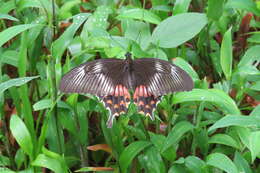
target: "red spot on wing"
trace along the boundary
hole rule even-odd
[[[127,88],[124,86],[120,84],[118,85],[116,85],[116,86],[113,93],[112,94],[101,98],[106,108],[109,109],[110,113],[109,118],[107,122],[107,126],[110,128],[112,127],[113,121],[115,117],[120,115],[126,113],[128,109],[128,105],[130,104],[130,95]]]
[[[154,109],[155,111],[156,105],[160,100],[160,98],[155,96],[148,92],[147,87],[143,85],[139,85],[135,90],[133,100],[134,98],[134,102],[138,109],[138,112],[141,114],[143,114],[150,117],[152,119],[154,119],[153,113]]]

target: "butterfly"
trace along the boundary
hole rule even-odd
[[[137,107],[138,113],[150,117],[153,121],[154,117],[153,113],[156,108],[157,104],[162,96],[171,93],[181,91],[191,91],[194,85],[192,78],[183,70],[179,67],[167,61],[155,58],[146,58],[132,59],[130,53],[126,53],[126,59],[118,59],[114,58],[104,59],[100,59],[84,63],[74,68],[62,77],[60,85],[60,90],[65,93],[88,93],[97,96],[103,103],[105,107],[109,110],[110,114],[106,125],[110,128],[112,127],[113,121],[116,117],[127,112],[131,99],[130,91],[133,91],[133,95],[132,99]]]

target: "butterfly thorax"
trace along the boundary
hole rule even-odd
[[[125,63],[124,66],[124,79],[123,79],[129,89],[134,90],[135,88],[135,77],[133,71],[133,61],[131,57],[131,55],[126,54],[126,58],[124,62]]]

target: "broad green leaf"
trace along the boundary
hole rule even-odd
[[[20,21],[18,19],[10,15],[6,14],[0,14],[0,21],[2,19],[6,19],[14,21]]]
[[[247,40],[248,42],[253,43],[258,43],[259,45],[260,41],[260,33],[258,32],[254,33],[252,33],[252,34]]]
[[[27,0],[20,0],[19,2],[18,0],[17,7],[18,7],[17,10],[21,11],[26,8],[42,8],[42,4],[44,1]]]
[[[0,47],[4,46],[2,45],[4,44],[11,39],[20,33],[26,30],[34,27],[39,26],[39,24],[21,24],[23,25],[18,25],[10,27],[9,28],[4,30],[5,31],[0,32]]]
[[[204,161],[197,157],[193,156],[187,156],[189,157],[185,158],[185,166],[193,173],[203,173],[205,168],[206,168],[206,163]]]
[[[220,90],[216,89],[193,89],[192,91],[188,92],[182,92],[176,93],[174,97],[173,98],[173,103],[175,104],[190,101],[206,101],[211,103],[221,108],[222,111],[227,114],[240,114],[240,112],[237,106],[233,100],[224,92]]]
[[[54,159],[43,154],[39,154],[36,159],[32,162],[32,165],[35,166],[46,168],[47,168],[55,172],[56,173],[67,173],[68,171],[62,167],[62,165],[59,160],[55,159]]]
[[[260,16],[260,10],[256,7],[256,3],[252,0],[229,0],[225,6],[229,8],[235,8],[248,11],[251,12],[252,12],[258,16]]]
[[[251,86],[252,91],[253,90],[260,91],[260,81],[257,81],[256,83]]]
[[[215,135],[211,137],[210,136],[209,143],[223,144],[224,145],[230,146],[234,148],[239,149],[239,145],[231,136],[224,134],[217,134]]]
[[[232,71],[232,63],[233,55],[232,42],[231,29],[233,28],[229,28],[229,29],[224,35],[221,46],[220,55],[220,60],[221,66],[226,78],[229,80],[230,80]]]
[[[61,19],[65,19],[69,17],[71,17],[72,13],[70,12],[73,7],[79,4],[80,4],[80,0],[74,0],[72,1],[68,1],[64,2],[64,3],[61,7],[59,11],[59,12],[58,16],[59,15]]]
[[[0,157],[0,168],[3,167],[11,166],[10,165],[10,158],[5,156],[1,154]]]
[[[255,116],[260,118],[260,105],[259,105],[257,106],[256,106],[250,114],[250,116]]]
[[[152,34],[152,40],[153,44],[160,46],[158,47],[167,48],[173,48],[178,46],[191,39],[199,33],[207,23],[207,19],[205,14],[195,13],[183,13],[178,15],[169,17],[160,23],[155,29]]]
[[[16,8],[16,5],[15,0],[11,0],[7,1],[4,1],[6,2],[1,4],[0,13],[4,14],[8,14],[10,11]],[[0,1],[0,2],[4,2],[2,1]]]
[[[10,125],[10,129],[13,135],[17,142],[24,151],[31,157],[32,157],[33,151],[33,145],[30,133],[29,132],[23,121],[17,115],[13,115],[11,116]]]
[[[257,132],[253,132],[250,134],[249,141],[249,149],[251,153],[252,163],[253,163],[256,157],[259,156],[260,156],[260,131],[255,131]],[[259,122],[260,120],[260,119],[258,120]]]
[[[224,0],[208,0],[208,7],[207,14],[208,18],[210,18],[216,21],[218,21],[221,16],[222,16],[224,4]]]
[[[237,167],[240,173],[241,172],[248,173],[252,173],[252,169],[251,171],[250,167],[248,163],[239,152],[236,151],[235,153],[234,162]]]
[[[33,109],[34,111],[38,111],[44,109],[51,108],[52,104],[52,100],[50,99],[43,99],[45,100],[41,100],[37,102],[33,105]]]
[[[160,17],[153,13],[154,12],[152,12],[144,9],[134,8],[136,9],[132,9],[126,10],[121,13],[116,17],[119,19],[137,19],[146,21],[150,23],[157,24],[159,24],[161,21]]]
[[[187,170],[184,165],[176,164],[175,164],[171,166],[168,172],[169,173],[189,173],[191,172]]]
[[[90,31],[91,35],[95,37],[100,36],[104,37],[108,36],[108,32],[107,34],[106,30],[109,25],[108,20],[109,14],[113,13],[111,7],[104,5],[100,5],[102,6],[98,6],[93,14],[93,15],[90,16],[86,22],[86,23],[84,26],[85,31]],[[82,39],[84,40],[84,38],[87,34],[88,35],[90,34],[83,31],[81,34]],[[83,35],[84,34],[86,35]]]
[[[137,155],[137,154],[143,150],[147,147],[151,145],[151,143],[146,141],[137,141],[132,143],[125,148],[119,158],[119,163],[121,170],[123,173],[127,172],[127,168],[131,165],[132,161]]]
[[[165,166],[160,154],[157,149],[153,146],[151,147],[149,147],[146,151],[145,149],[144,154],[140,155],[138,158],[141,163],[145,168],[146,172],[153,173],[165,173],[166,171]]]
[[[35,76],[31,77],[26,77],[11,79],[5,82],[1,83],[0,84],[0,95],[6,90],[14,86],[19,86],[23,85],[28,82],[39,77],[40,76]]]
[[[260,118],[259,118],[252,116],[234,115],[226,115],[228,116],[224,116],[223,118],[219,120],[211,126],[208,130],[209,131],[210,131],[214,130],[218,128],[222,128],[232,126],[252,127],[259,128],[260,126]]]
[[[18,168],[19,169],[20,169],[22,165],[26,160],[26,156],[24,152],[21,148],[19,148],[16,153],[15,156],[15,162]]]
[[[173,15],[178,15],[176,14],[184,13],[188,12],[188,10],[191,0],[176,0],[174,6],[173,11]]]
[[[243,145],[244,144],[248,149],[249,147],[249,140],[251,132],[251,131],[248,127],[236,126],[231,128],[234,129],[239,137]]]
[[[0,57],[0,61],[3,63],[11,65],[17,67],[18,65],[18,61],[19,57],[18,59],[19,56],[18,51],[14,50],[8,50],[4,52],[3,52]]]
[[[227,172],[228,173],[238,173],[237,167],[235,165],[227,156],[221,153],[212,153],[214,154],[210,154],[207,158],[207,164],[220,169]]]
[[[52,53],[53,57],[57,59],[59,61],[65,50],[71,42],[73,39],[74,34],[75,34],[78,29],[85,21],[90,15],[89,13],[81,13],[73,17],[73,22],[59,38],[53,43],[52,48]]]
[[[151,39],[150,26],[149,24],[140,21],[136,21],[131,20],[127,21],[127,25],[125,33],[125,37],[138,43],[143,50],[147,49],[150,44]],[[111,49],[110,47],[109,49]]]
[[[162,153],[163,152],[169,148],[171,146],[177,144],[182,137],[183,137],[186,132],[191,131],[194,127],[191,123],[184,121],[178,123],[172,128],[171,132],[168,135],[165,141],[164,145],[162,149]]]
[[[4,167],[0,167],[0,172],[3,173],[17,173],[9,169]]]
[[[197,80],[199,80],[199,77],[197,73],[196,72],[188,62],[181,58],[177,57],[178,58],[174,58],[173,61],[174,64],[180,67],[184,70],[191,76],[194,81]]]
[[[256,45],[251,47],[246,51],[246,52],[240,61],[238,65],[239,69],[240,68],[244,66],[248,66],[252,65],[254,61],[260,61],[260,45]]]

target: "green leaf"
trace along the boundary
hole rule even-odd
[[[184,13],[188,12],[188,10],[191,0],[176,0],[175,4],[174,5],[173,11],[173,15],[178,15],[176,14]]]
[[[260,131],[255,131],[257,132],[251,132],[249,139],[249,149],[251,153],[252,162],[251,160],[252,164],[253,163],[256,157],[260,155]],[[258,120],[259,122],[260,120],[260,119]]]
[[[54,159],[43,154],[39,154],[37,157],[32,163],[33,166],[37,166],[47,168],[55,172],[56,173],[67,173],[68,171],[62,167],[62,165],[59,160],[55,159]]]
[[[252,127],[260,127],[260,119],[256,117],[251,116],[235,115],[228,115],[226,116],[225,116],[212,125],[208,130],[209,131],[216,130],[214,129],[220,128],[232,126]]]
[[[159,17],[155,14],[150,11],[144,9],[134,8],[136,9],[132,9],[126,10],[121,13],[117,17],[119,20],[124,19],[136,19],[143,20],[147,22],[155,24],[159,24],[161,21],[160,17]]]
[[[203,173],[206,166],[205,162],[199,158],[194,156],[187,156],[189,157],[185,158],[185,166],[193,173]]]
[[[151,147],[150,147],[146,150],[143,152],[145,153],[138,157],[138,158],[141,163],[145,168],[146,172],[153,173],[164,173],[166,172],[163,160],[162,159],[160,154],[157,149],[153,146]]]
[[[237,167],[235,165],[227,156],[221,153],[212,153],[214,154],[210,154],[207,158],[207,164],[220,169],[227,172],[228,173],[238,173]]]
[[[6,90],[14,86],[19,86],[23,85],[28,82],[39,77],[40,76],[34,76],[32,77],[26,77],[11,79],[7,81],[0,84],[0,95]]]
[[[260,81],[257,81],[256,83],[251,86],[252,91],[253,90],[260,91]]]
[[[132,143],[125,148],[119,158],[119,163],[121,170],[123,173],[127,172],[127,169],[132,162],[132,161],[136,156],[136,155],[147,147],[151,145],[151,143],[146,141],[137,141]]]
[[[52,53],[53,57],[57,59],[59,61],[65,50],[71,42],[73,39],[74,34],[75,34],[78,29],[85,21],[90,15],[89,13],[81,13],[73,17],[73,22],[66,30],[53,44],[52,49]]]
[[[177,57],[178,58],[174,58],[173,63],[178,66],[182,68],[184,70],[191,76],[194,81],[199,80],[199,77],[197,73],[196,72],[188,62],[181,58]]]
[[[216,21],[218,21],[221,16],[222,16],[224,4],[224,0],[208,0],[208,7],[207,14],[208,18],[210,18]]]
[[[75,0],[73,1],[68,1],[64,2],[64,3],[61,7],[58,14],[59,15],[61,19],[65,19],[69,17],[71,17],[72,13],[70,12],[73,7],[81,3],[81,1],[79,0]]]
[[[1,56],[0,57],[0,61],[3,61],[1,62],[7,64],[17,67],[18,65],[18,61],[19,57],[18,59],[19,56],[17,51],[12,50],[8,50],[4,52],[3,52]]]
[[[181,121],[183,122],[180,122],[176,124],[168,135],[166,139],[163,147],[161,152],[163,152],[169,148],[169,147],[178,143],[180,139],[184,136],[185,133],[193,129],[195,127],[190,123],[185,121]]]
[[[18,19],[10,15],[6,14],[0,14],[0,21],[2,19],[6,19],[14,21],[20,21]]]
[[[157,45],[163,48],[171,48],[176,47],[191,39],[201,31],[203,27],[207,24],[207,19],[205,14],[195,13],[183,13],[178,15],[169,17],[160,23],[155,29],[152,34],[152,40],[153,44]]]
[[[50,99],[43,99],[45,100],[41,100],[37,102],[33,105],[33,109],[34,111],[38,111],[44,109],[51,108],[52,106],[52,100]]]
[[[257,45],[250,47],[246,52],[240,61],[238,65],[239,69],[240,68],[244,66],[250,66],[252,65],[254,61],[259,61],[260,59],[260,45]]]
[[[250,116],[255,116],[260,118],[260,105],[259,105],[257,106],[256,106],[250,114]]]
[[[240,112],[237,106],[233,100],[224,92],[220,90],[216,89],[193,89],[192,91],[188,92],[182,92],[176,93],[174,97],[173,98],[173,103],[175,104],[190,101],[207,101],[223,109],[222,110],[222,111],[227,114],[240,114]]]
[[[223,144],[224,145],[230,146],[234,148],[239,149],[239,145],[231,136],[224,134],[217,134],[215,135],[211,137],[210,136],[209,143]]]
[[[10,27],[9,28],[4,30],[5,31],[0,32],[0,47],[4,46],[2,45],[4,44],[11,39],[20,33],[26,30],[34,27],[39,26],[39,24],[24,24],[22,25],[18,25]]]
[[[236,151],[235,153],[234,162],[237,167],[240,173],[241,172],[248,173],[252,173],[252,172],[248,163],[247,162],[240,153]]]
[[[31,157],[32,157],[33,151],[33,146],[31,136],[27,128],[22,120],[16,115],[12,115],[11,117],[10,124],[10,129],[13,135],[17,142],[24,151]]]
[[[252,0],[229,0],[225,6],[228,8],[235,8],[248,11],[251,12],[252,12],[258,16],[260,16],[260,12],[258,8],[256,7],[256,3]]]
[[[220,60],[221,66],[226,78],[229,80],[230,80],[232,71],[232,63],[233,55],[232,42],[231,29],[233,28],[229,28],[229,30],[225,32],[222,42],[221,46],[220,55]]]
[[[0,167],[0,172],[3,173],[17,173],[9,169],[4,167]]]

